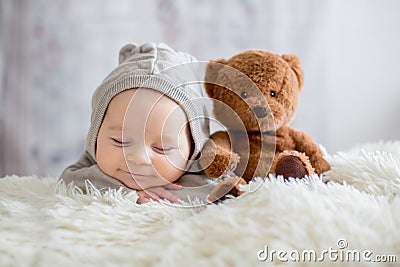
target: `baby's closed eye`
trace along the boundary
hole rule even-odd
[[[161,154],[165,154],[175,149],[174,148],[173,146],[165,145],[155,145],[154,147],[153,145],[153,150],[158,153]]]
[[[110,138],[114,144],[115,145],[121,147],[127,146],[131,144],[131,142],[123,140],[120,138]]]

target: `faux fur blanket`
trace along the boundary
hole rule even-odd
[[[264,181],[259,178],[260,187],[254,192],[248,192],[236,199],[229,199],[222,203],[195,208],[177,208],[161,203],[135,204],[136,192],[125,194],[115,190],[102,194],[94,189],[87,196],[50,178],[8,176],[0,179],[0,266],[252,266],[328,266],[332,265],[345,266],[361,265],[376,266],[394,266],[400,262],[400,141],[383,143],[365,144],[346,152],[325,156],[333,168],[322,177],[312,176],[306,179],[286,181],[272,176]],[[322,180],[332,181],[325,184]]]

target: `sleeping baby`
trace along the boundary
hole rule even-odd
[[[175,203],[192,199],[205,200],[216,184],[206,177],[199,166],[198,159],[203,145],[209,137],[209,123],[210,103],[207,104],[206,94],[193,66],[197,62],[195,58],[185,53],[176,52],[165,44],[147,43],[140,46],[130,44],[123,47],[119,55],[119,66],[108,75],[94,93],[92,101],[91,125],[87,136],[85,150],[78,162],[66,168],[60,176],[67,184],[71,183],[85,191],[89,182],[99,189],[120,188],[137,190],[139,204],[152,200],[164,199]]]

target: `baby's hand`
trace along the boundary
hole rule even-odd
[[[151,200],[160,201],[158,200],[162,199],[168,200],[174,203],[179,203],[180,199],[169,191],[167,190],[178,190],[182,189],[182,185],[178,184],[170,183],[170,184],[163,186],[153,187],[142,190],[137,191],[137,193],[139,197],[137,201],[138,204],[141,204],[149,202]]]

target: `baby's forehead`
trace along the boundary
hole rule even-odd
[[[159,126],[170,126],[168,125],[183,127],[188,121],[186,114],[182,106],[168,96],[152,89],[147,89],[139,88],[137,89],[130,89],[122,92],[117,95],[110,104],[107,112],[110,112],[109,116],[112,121],[118,120],[120,123],[129,124],[139,124],[143,125],[143,121],[147,124],[159,124]]]
[[[163,93],[153,89],[147,88],[134,88],[125,90],[115,95],[108,105],[108,109],[112,109],[117,106],[121,111],[121,107],[126,109],[132,109],[136,106],[149,109],[153,109],[157,107],[162,105],[164,109],[177,110],[182,109],[183,113],[184,112],[183,108],[174,100],[167,95]]]

